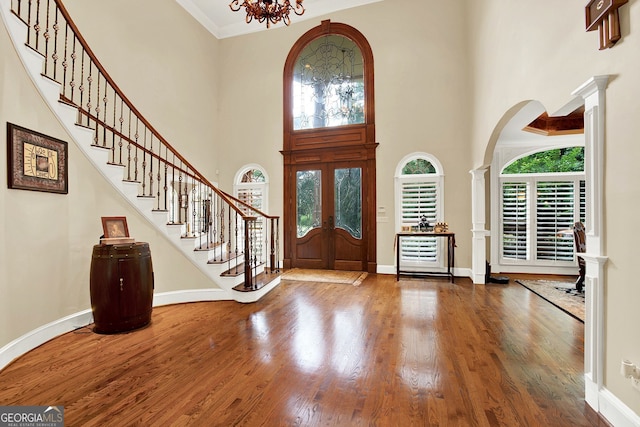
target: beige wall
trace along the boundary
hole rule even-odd
[[[584,32],[584,2],[547,0],[520,2],[501,0],[467,0],[471,17],[470,43],[473,60],[474,116],[471,138],[472,163],[474,167],[484,164],[492,152],[485,147],[492,142],[491,135],[505,113],[518,103],[528,100],[539,100],[551,114],[571,99],[571,93],[594,75],[612,75],[606,94],[606,132],[604,188],[604,255],[609,256],[605,276],[605,387],[636,413],[640,413],[639,393],[619,374],[621,360],[627,358],[640,365],[640,345],[636,325],[640,324],[640,312],[637,305],[640,298],[636,267],[637,262],[634,225],[640,198],[640,170],[637,166],[640,155],[638,140],[640,133],[640,85],[637,80],[640,73],[640,33],[636,25],[640,20],[640,4],[631,2],[621,8],[621,18],[623,38],[613,49],[599,51],[598,32]]]
[[[206,176],[213,177],[219,157],[217,151],[219,125],[217,121],[218,51],[218,41],[202,27],[174,0],[108,0],[65,0],[64,4],[89,45],[114,80],[145,118],[201,172]]]
[[[43,101],[19,60],[5,28],[0,25],[0,36],[0,190],[0,347],[24,334],[52,321],[90,308],[89,275],[92,248],[102,233],[100,216],[127,216],[130,233],[136,240],[149,242],[154,266],[157,293],[183,289],[212,288],[212,283],[144,220],[98,172],[74,144]],[[191,145],[190,152],[200,152],[201,136],[215,134],[215,49],[218,42],[202,30],[195,30],[190,17],[171,0],[152,3],[162,16],[175,16],[172,25],[165,18],[163,43],[150,43],[146,49],[122,41],[137,38],[142,34],[121,35],[117,49],[97,36],[94,51],[101,58],[106,56],[105,66],[115,68],[114,77],[120,82],[130,98],[141,111],[149,110],[148,118],[164,133],[174,135],[180,144]],[[69,194],[64,195],[7,189],[6,121],[67,141],[69,152]],[[83,0],[81,5],[69,8],[80,16],[86,13],[116,22],[125,8],[125,2],[100,2]],[[202,144],[207,155],[193,157],[205,167],[215,169],[213,145]],[[103,20],[94,20],[95,25],[79,18],[78,26],[91,28],[89,39],[93,40]],[[137,20],[136,26],[123,23],[121,32],[146,26]],[[135,62],[134,56],[140,52],[152,59]],[[145,33],[155,39],[161,36],[156,28]],[[197,71],[176,64],[197,64]],[[199,54],[182,47],[196,45]],[[159,23],[156,18],[146,22],[152,27]],[[205,57],[211,51],[211,57],[198,62],[195,57]],[[116,58],[121,54],[127,59],[121,64]],[[197,73],[199,82],[192,82],[193,73]],[[164,44],[173,37],[178,41]],[[168,91],[157,89],[170,86]]]

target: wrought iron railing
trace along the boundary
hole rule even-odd
[[[257,288],[254,279],[261,266],[269,273],[279,271],[279,218],[268,215],[218,189],[190,164],[141,114],[109,75],[80,33],[60,0],[11,0],[12,11],[28,28],[26,45],[43,56],[44,62],[42,75],[59,83],[61,88],[60,101],[78,109],[77,124],[93,130],[93,146],[109,151],[109,164],[123,167],[123,181],[138,183],[138,198],[154,198],[154,211],[167,212],[168,224],[182,224],[182,238],[194,240],[195,250],[206,250],[211,252],[210,263],[227,263],[230,270],[244,274],[244,289],[249,290]],[[238,262],[243,257],[244,263]]]

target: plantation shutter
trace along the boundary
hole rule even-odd
[[[237,198],[243,202],[259,210],[262,210],[263,204],[264,185],[257,185],[255,186],[238,186],[237,190]],[[258,216],[256,220],[255,229],[255,240],[254,244],[256,245],[255,252],[258,259],[262,259],[262,253],[263,243],[265,238],[264,233],[264,219],[262,216]],[[241,210],[246,214],[252,216],[256,216],[251,210],[244,206],[240,205]],[[242,236],[245,230],[244,229],[239,231]]]
[[[537,260],[574,261],[574,244],[572,235],[564,235],[558,236],[558,231],[572,229],[575,219],[574,181],[556,182],[541,182],[536,183],[537,199],[536,203],[537,215],[536,237],[537,247]]]
[[[583,223],[584,224],[586,220],[586,195],[585,180],[580,180],[579,185],[579,221]]]
[[[417,226],[422,215],[426,216],[430,224],[434,224],[437,218],[438,188],[436,182],[426,182],[422,181],[410,182],[406,181],[402,183],[401,192],[402,192],[401,213],[402,225]],[[411,236],[402,239],[401,256],[403,261],[414,262],[433,262],[437,261],[437,245],[436,238],[432,237]]]
[[[502,237],[503,242],[502,249],[502,257],[508,259],[514,259],[527,260],[527,218],[528,214],[527,205],[527,183],[523,182],[505,182],[502,187]]]
[[[237,198],[247,204],[257,209],[262,209],[263,192],[261,187],[239,187],[237,190]],[[245,213],[249,213],[249,210],[240,206]]]
[[[575,266],[574,242],[572,228],[577,221],[585,223],[586,211],[586,194],[584,168],[584,148],[576,146],[535,152],[517,159],[505,166],[500,174],[500,180],[502,192],[502,221],[500,258],[505,264],[538,267],[570,267]]]

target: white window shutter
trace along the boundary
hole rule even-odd
[[[238,185],[236,189],[237,198],[248,205],[258,210],[262,210],[264,197],[264,184],[256,184],[258,185],[248,186]],[[262,259],[263,251],[262,251],[265,239],[264,226],[264,218],[258,215],[255,226],[255,252],[258,259]],[[240,209],[247,215],[256,216],[252,211],[245,206],[239,205]],[[245,230],[240,230],[240,235],[243,236]]]
[[[239,186],[237,190],[237,198],[247,204],[257,209],[262,210],[263,192],[261,186],[249,187],[241,187]],[[242,210],[246,213],[250,213],[249,209],[240,206]]]
[[[537,217],[536,228],[536,245],[537,249],[536,260],[567,261],[573,261],[574,245],[572,235],[558,235],[559,231],[571,229],[575,221],[574,181],[555,181],[549,182],[541,181],[536,184],[537,195],[536,204]]]
[[[528,213],[527,202],[528,194],[526,182],[505,182],[502,186],[502,257],[506,259],[515,259],[524,260],[528,259],[527,228]]]
[[[417,226],[422,215],[426,216],[430,224],[434,224],[437,219],[438,205],[438,185],[434,182],[415,181],[415,182],[406,181],[401,183],[401,212],[402,224],[408,226]],[[402,238],[401,256],[403,261],[420,263],[421,262],[436,262],[438,253],[436,238],[432,237],[427,237],[414,236]]]

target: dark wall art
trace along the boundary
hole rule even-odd
[[[7,123],[8,188],[65,194],[68,194],[68,147],[66,142],[22,127],[11,123]]]

